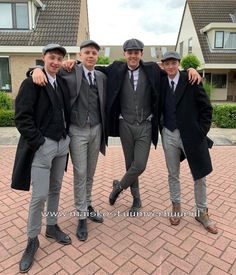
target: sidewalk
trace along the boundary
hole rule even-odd
[[[213,128],[211,128],[209,133],[208,136],[214,141],[214,145],[236,145],[236,129]],[[19,133],[15,127],[0,127],[0,145],[16,145],[18,141],[19,137]],[[110,138],[109,140],[109,144],[112,145],[118,145],[121,143],[120,142],[119,138]],[[161,139],[158,140],[161,141]]]
[[[87,241],[83,242],[78,241],[75,235],[77,224],[73,202],[73,173],[71,161],[64,177],[60,201],[59,226],[72,237],[72,245],[63,246],[50,239],[45,239],[45,217],[43,221],[43,228],[39,237],[40,247],[37,252],[35,262],[28,274],[53,275],[75,274],[118,275],[146,275],[150,274],[159,275],[232,275],[236,274],[236,146],[221,146],[214,146],[210,151],[212,158],[214,170],[207,178],[207,188],[209,212],[212,219],[217,225],[219,232],[216,236],[205,231],[201,225],[193,219],[194,211],[194,201],[192,180],[186,160],[181,166],[182,209],[186,216],[182,218],[180,226],[170,226],[168,218],[168,212],[171,208],[167,180],[167,174],[162,147],[159,145],[155,151],[152,146],[146,171],[140,177],[142,207],[140,216],[135,218],[128,217],[127,212],[132,202],[129,189],[122,193],[113,207],[109,205],[108,199],[113,179],[120,179],[125,169],[122,150],[120,146],[109,146],[105,158],[100,154],[94,183],[93,196],[93,206],[104,215],[104,224],[98,224],[88,221],[89,236]],[[0,141],[9,145],[0,145],[0,274],[7,275],[18,274],[18,264],[26,244],[26,227],[29,203],[31,192],[16,191],[10,188],[10,184],[12,169],[16,148],[15,144],[18,136],[14,128],[0,128]],[[235,130],[224,131],[224,135],[216,129],[209,133],[213,139],[230,143],[235,142]],[[111,139],[114,145],[118,144],[118,139]]]

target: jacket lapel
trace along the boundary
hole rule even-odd
[[[183,96],[185,92],[187,84],[188,84],[188,80],[186,80],[186,78],[180,71],[180,75],[179,80],[177,86],[175,90],[175,98],[176,104],[177,106]]]
[[[100,74],[95,72],[95,76],[97,85],[99,98],[100,103],[100,107],[102,103],[103,105],[103,82],[99,75]]]

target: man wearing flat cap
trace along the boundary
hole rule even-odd
[[[99,223],[103,222],[103,216],[92,207],[92,193],[93,181],[99,153],[105,154],[105,107],[106,85],[106,76],[101,72],[93,70],[97,60],[100,47],[94,40],[86,40],[81,43],[79,56],[82,63],[75,65],[70,72],[62,69],[59,72],[60,77],[65,80],[69,88],[71,111],[69,135],[71,139],[70,146],[70,153],[73,165],[74,179],[74,200],[79,219],[76,233],[77,237],[80,241],[84,241],[88,238],[87,221],[87,217],[91,220]],[[33,72],[32,76],[35,82],[43,85],[46,80],[43,75],[41,69],[37,68]]]
[[[39,246],[38,234],[40,234],[42,225],[42,213],[44,209],[45,201],[47,201],[46,237],[53,238],[59,243],[65,245],[70,244],[71,240],[69,236],[63,232],[57,224],[57,215],[61,185],[69,151],[69,145],[70,139],[68,135],[70,111],[70,103],[68,97],[68,88],[65,82],[57,73],[62,65],[63,59],[66,53],[66,49],[58,44],[49,44],[43,48],[43,55],[44,67],[43,72],[48,81],[47,85],[43,87],[34,84],[30,76],[22,82],[15,104],[15,120],[16,126],[21,135],[17,148],[13,171],[11,188],[19,190],[24,190],[29,191],[31,182],[32,188],[32,194],[29,208],[28,223],[27,227],[28,243],[20,262],[20,272],[24,273],[28,271],[32,266],[35,254]]]
[[[194,181],[194,192],[197,216],[194,218],[203,225],[207,231],[216,235],[217,229],[213,223],[209,218],[208,213],[206,197],[206,177],[212,170],[212,166],[208,148],[212,146],[213,142],[206,136],[210,128],[212,115],[212,107],[204,89],[199,84],[190,85],[187,74],[178,70],[180,61],[180,56],[176,51],[171,51],[164,54],[162,61],[162,65],[167,74],[166,78],[163,78],[161,90],[161,109],[162,115],[160,129],[161,127],[162,142],[165,155],[168,172],[168,180],[170,192],[170,199],[172,203],[172,214],[170,218],[170,224],[176,226],[180,223],[181,213],[181,198],[179,174],[180,174],[180,162],[186,158],[188,162]]]
[[[106,74],[108,78],[107,86],[107,125],[108,135],[113,136],[120,136],[120,137],[125,158],[126,172],[120,180],[113,180],[113,189],[109,197],[109,203],[113,205],[121,192],[129,187],[133,198],[133,202],[129,212],[130,216],[136,216],[141,206],[141,203],[138,178],[145,170],[150,150],[151,141],[156,148],[158,137],[158,107],[160,92],[161,77],[165,74],[155,62],[143,62],[142,60],[144,45],[142,41],[133,38],[126,41],[123,45],[124,56],[127,62],[116,61],[106,67],[96,66],[96,69],[100,70]]]

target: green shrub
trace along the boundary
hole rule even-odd
[[[0,91],[0,110],[10,110],[12,109],[13,101],[12,99],[6,92]]]
[[[192,54],[187,54],[189,55],[184,56],[181,60],[180,64],[183,69],[186,70],[190,68],[192,68],[197,69],[201,64],[199,60],[196,55]]]
[[[97,64],[109,64],[110,62],[109,58],[104,56],[99,56],[98,59]]]
[[[14,110],[0,110],[0,127],[11,127],[15,126],[14,118],[15,114]]]
[[[222,104],[217,105],[213,105],[213,121],[216,125],[217,127],[224,128],[236,128],[236,104]]]
[[[203,87],[207,95],[208,95],[209,99],[211,99],[211,96],[213,91],[215,87],[215,86],[208,81],[203,81]]]

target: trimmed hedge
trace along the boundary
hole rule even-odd
[[[0,110],[0,127],[14,127],[15,125],[14,118],[15,114],[14,110]]]
[[[213,121],[217,127],[222,128],[236,128],[236,104],[220,104],[218,105],[213,105]]]
[[[6,92],[0,91],[0,110],[10,110],[12,109],[13,101],[12,99]]]

